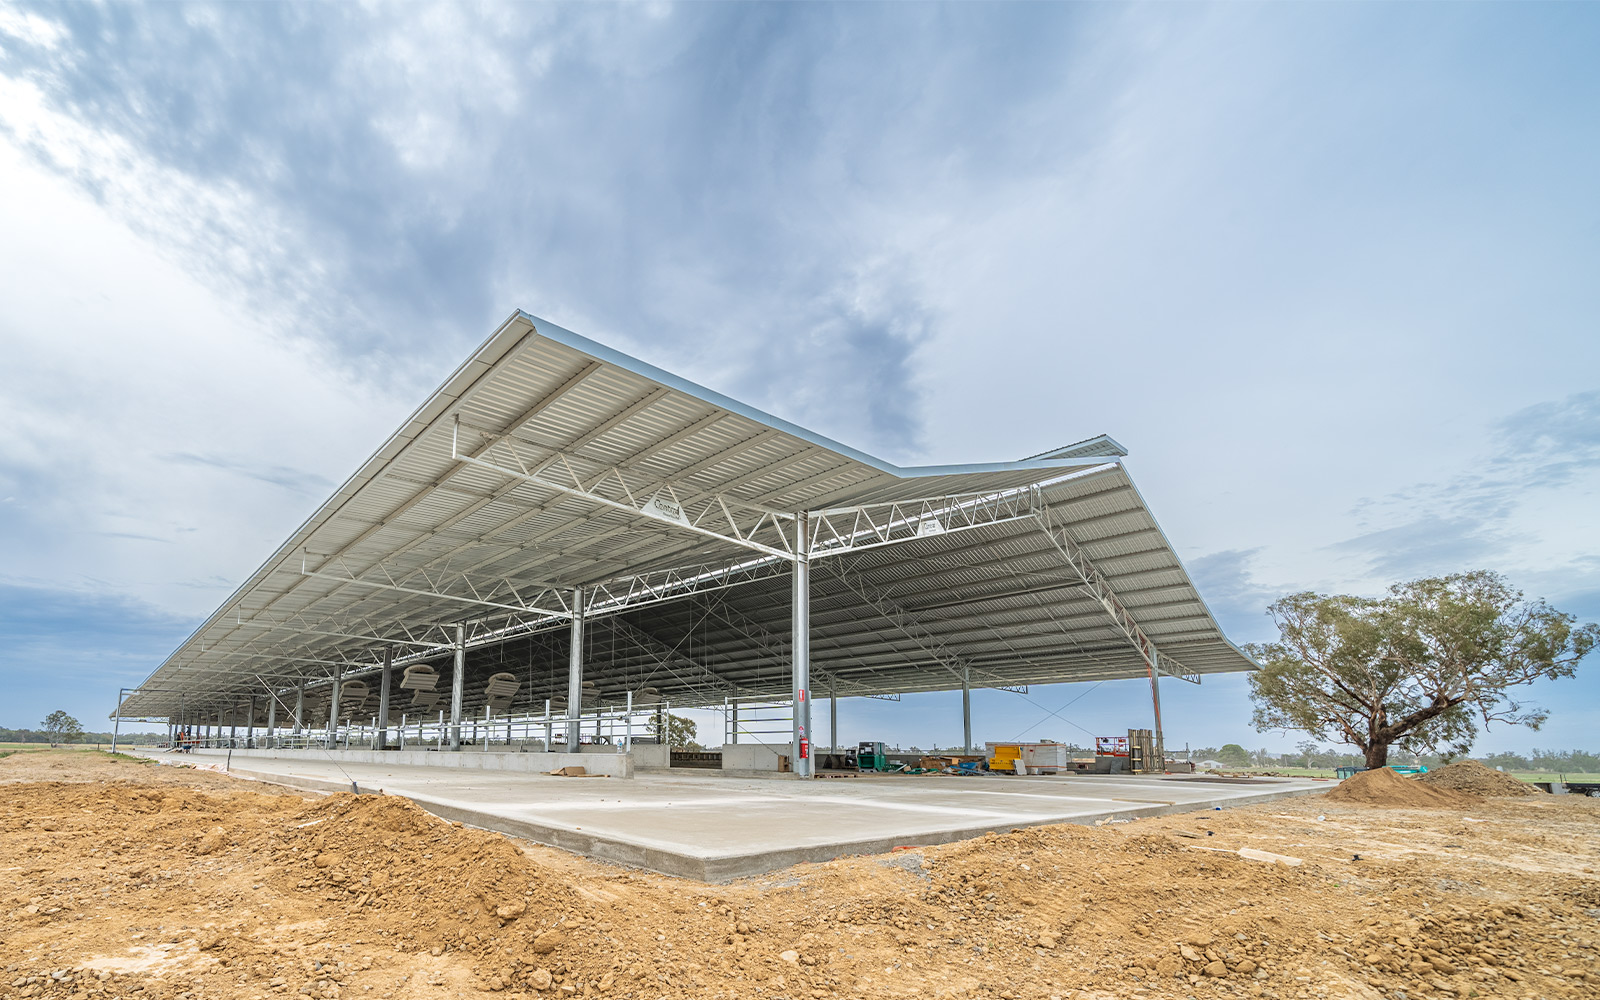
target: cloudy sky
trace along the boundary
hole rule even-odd
[[[1600,5],[1222,5],[78,5],[0,6],[0,635],[5,640],[0,725],[29,726],[60,706],[93,725],[289,534],[502,318],[519,307],[902,464],[1015,458],[1104,431],[1130,447],[1129,466],[1231,637],[1267,639],[1266,603],[1299,588],[1371,593],[1400,578],[1483,567],[1587,620],[1600,619],[1600,69]],[[1081,736],[1148,723],[1146,684],[978,694],[978,738]],[[1166,686],[1169,743],[1293,744],[1250,731],[1242,677]],[[1556,714],[1544,732],[1492,731],[1480,748],[1593,747],[1600,727],[1600,662],[1537,695]],[[842,737],[926,743],[960,738],[954,698],[842,705]]]

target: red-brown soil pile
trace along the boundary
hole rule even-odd
[[[1461,760],[1422,775],[1419,780],[1433,787],[1449,789],[1479,796],[1525,796],[1538,794],[1537,790],[1530,785],[1502,772],[1494,770],[1475,760]]]
[[[1414,779],[1401,776],[1389,767],[1360,772],[1345,780],[1326,794],[1327,798],[1344,803],[1384,807],[1435,809],[1466,808],[1475,802],[1472,798],[1452,790],[1425,785]]]

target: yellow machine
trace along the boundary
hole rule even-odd
[[[991,743],[987,745],[990,754],[988,763],[991,771],[1015,772],[1016,763],[1022,756],[1022,744],[999,744]]]

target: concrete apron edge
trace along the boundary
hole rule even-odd
[[[935,846],[1013,830],[1070,823],[1080,825],[1208,811],[1219,805],[1235,807],[1324,792],[1321,787],[1285,789],[1261,794],[1242,801],[1234,799],[1130,806],[1097,816],[1056,817],[985,824],[931,832],[714,856],[696,856],[632,843],[613,837],[586,833],[464,807],[425,796],[377,789],[383,793],[407,798],[426,811],[450,821],[527,840],[613,864],[716,884],[760,875],[806,863],[820,863],[846,856],[886,854],[901,846]],[[321,793],[348,792],[349,782],[236,768],[224,774]]]

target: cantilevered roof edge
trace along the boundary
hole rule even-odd
[[[505,359],[536,338],[546,339],[697,399],[711,407],[735,414],[905,481],[954,475],[1015,472],[1072,473],[1091,465],[1120,465],[1125,450],[1105,437],[1019,461],[912,467],[898,466],[705,387],[519,309],[513,312],[330,496],[146,677],[146,684],[209,629],[218,624],[315,533],[431,427],[437,426]]]
[[[496,364],[534,333],[517,321],[525,315],[518,309],[418,407],[389,438],[248,577],[146,677],[146,684],[179,653],[220,620],[318,527],[330,518],[429,425],[441,416],[474,385],[493,370]]]
[[[1254,658],[1237,646],[1227,635],[1200,590],[1191,577],[1183,560],[1161,526],[1153,511],[1130,476],[1126,477],[1127,486],[1137,499],[1141,507],[1149,518],[1162,542],[1173,555],[1177,563],[1177,569],[1212,623],[1216,625],[1218,635],[1224,643],[1242,658],[1250,666],[1246,670],[1258,670],[1261,666]]]

